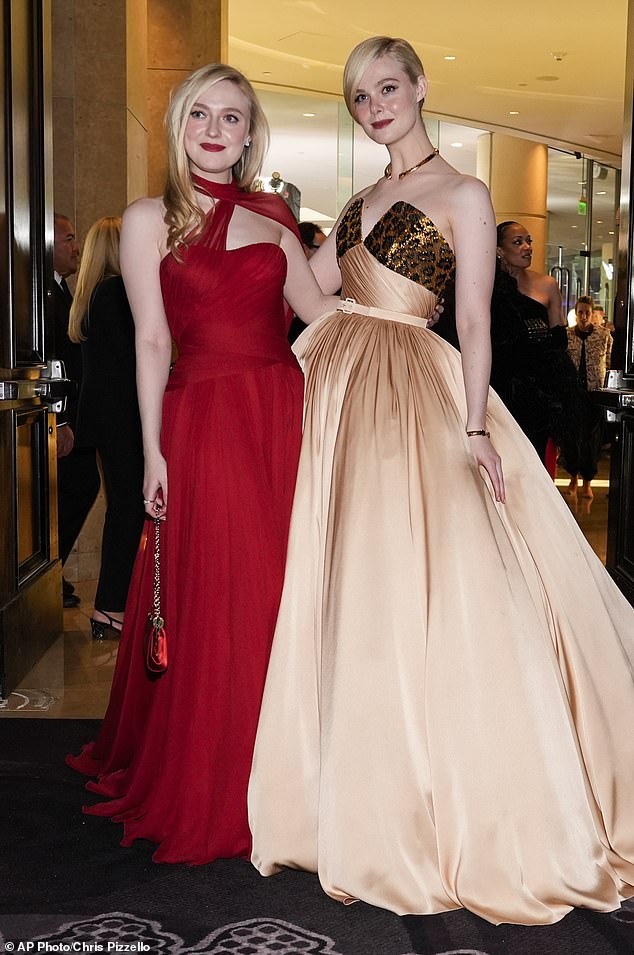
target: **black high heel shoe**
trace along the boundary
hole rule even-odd
[[[107,639],[106,631],[112,630],[117,637],[120,636],[122,628],[122,621],[112,617],[104,611],[99,611],[103,616],[107,617],[107,621],[100,621],[90,618],[91,629],[92,633],[92,638],[96,640],[102,640]]]

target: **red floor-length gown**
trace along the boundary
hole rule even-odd
[[[98,738],[67,762],[74,768],[99,779],[86,787],[109,799],[84,810],[124,822],[124,846],[141,837],[159,844],[155,861],[201,864],[220,857],[248,856],[251,842],[247,821],[246,792],[262,691],[282,585],[288,527],[301,437],[303,377],[287,342],[287,321],[283,299],[287,260],[279,246],[266,242],[226,251],[226,233],[236,203],[290,226],[290,215],[280,198],[245,194],[233,186],[219,186],[195,180],[202,192],[212,187],[217,203],[201,239],[186,249],[181,264],[170,254],[161,262],[161,282],[167,318],[180,355],[167,385],[163,407],[162,447],[168,464],[168,515],[161,532],[162,607],[169,636],[169,670],[158,679],[145,673],[142,642],[153,589],[153,528],[151,524],[135,565],[108,712]]]

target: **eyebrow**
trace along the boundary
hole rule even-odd
[[[222,110],[230,110],[233,112],[239,113],[242,117],[245,115],[241,109],[237,107],[233,106],[223,106],[219,108]],[[209,105],[199,101],[193,103],[191,108],[193,109],[196,107],[201,107],[208,110],[212,108]]]
[[[388,77],[378,81],[374,86],[380,86],[388,82],[393,83],[399,83],[400,81],[399,79],[392,77]],[[356,91],[357,93],[361,92],[365,92],[364,88],[358,87]]]

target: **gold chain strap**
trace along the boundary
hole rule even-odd
[[[161,522],[159,518],[154,518],[155,532],[154,572],[154,585],[153,608],[151,615],[150,615],[153,628],[159,629],[164,626],[164,621],[161,615],[160,598],[160,526]]]

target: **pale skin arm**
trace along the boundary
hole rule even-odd
[[[137,364],[137,388],[142,426],[145,467],[143,491],[144,499],[157,503],[158,507],[146,503],[145,510],[152,517],[166,517],[168,495],[167,470],[160,443],[163,397],[168,377],[171,357],[171,339],[164,308],[160,284],[159,271],[166,235],[162,206],[159,200],[145,199],[133,203],[123,214],[120,251],[121,270],[134,320]]]
[[[310,267],[321,289],[328,294],[336,292],[342,284],[336,249],[336,235],[338,226],[353,199],[343,209],[335,225],[323,243],[309,261]]]
[[[456,323],[461,352],[467,407],[466,430],[486,430],[486,413],[491,364],[490,306],[494,275],[496,238],[495,219],[488,191],[482,183],[466,176],[456,187],[451,195],[450,218],[456,262]],[[486,470],[491,481],[496,501],[504,503],[505,492],[501,461],[490,440],[484,436],[474,436],[469,438],[471,448],[478,464]]]
[[[310,324],[326,312],[335,310],[340,298],[330,295],[324,295],[318,284],[305,256],[301,244],[294,234],[287,229],[283,229],[280,245],[287,259],[287,277],[284,289],[284,297],[294,311],[304,323]]]

